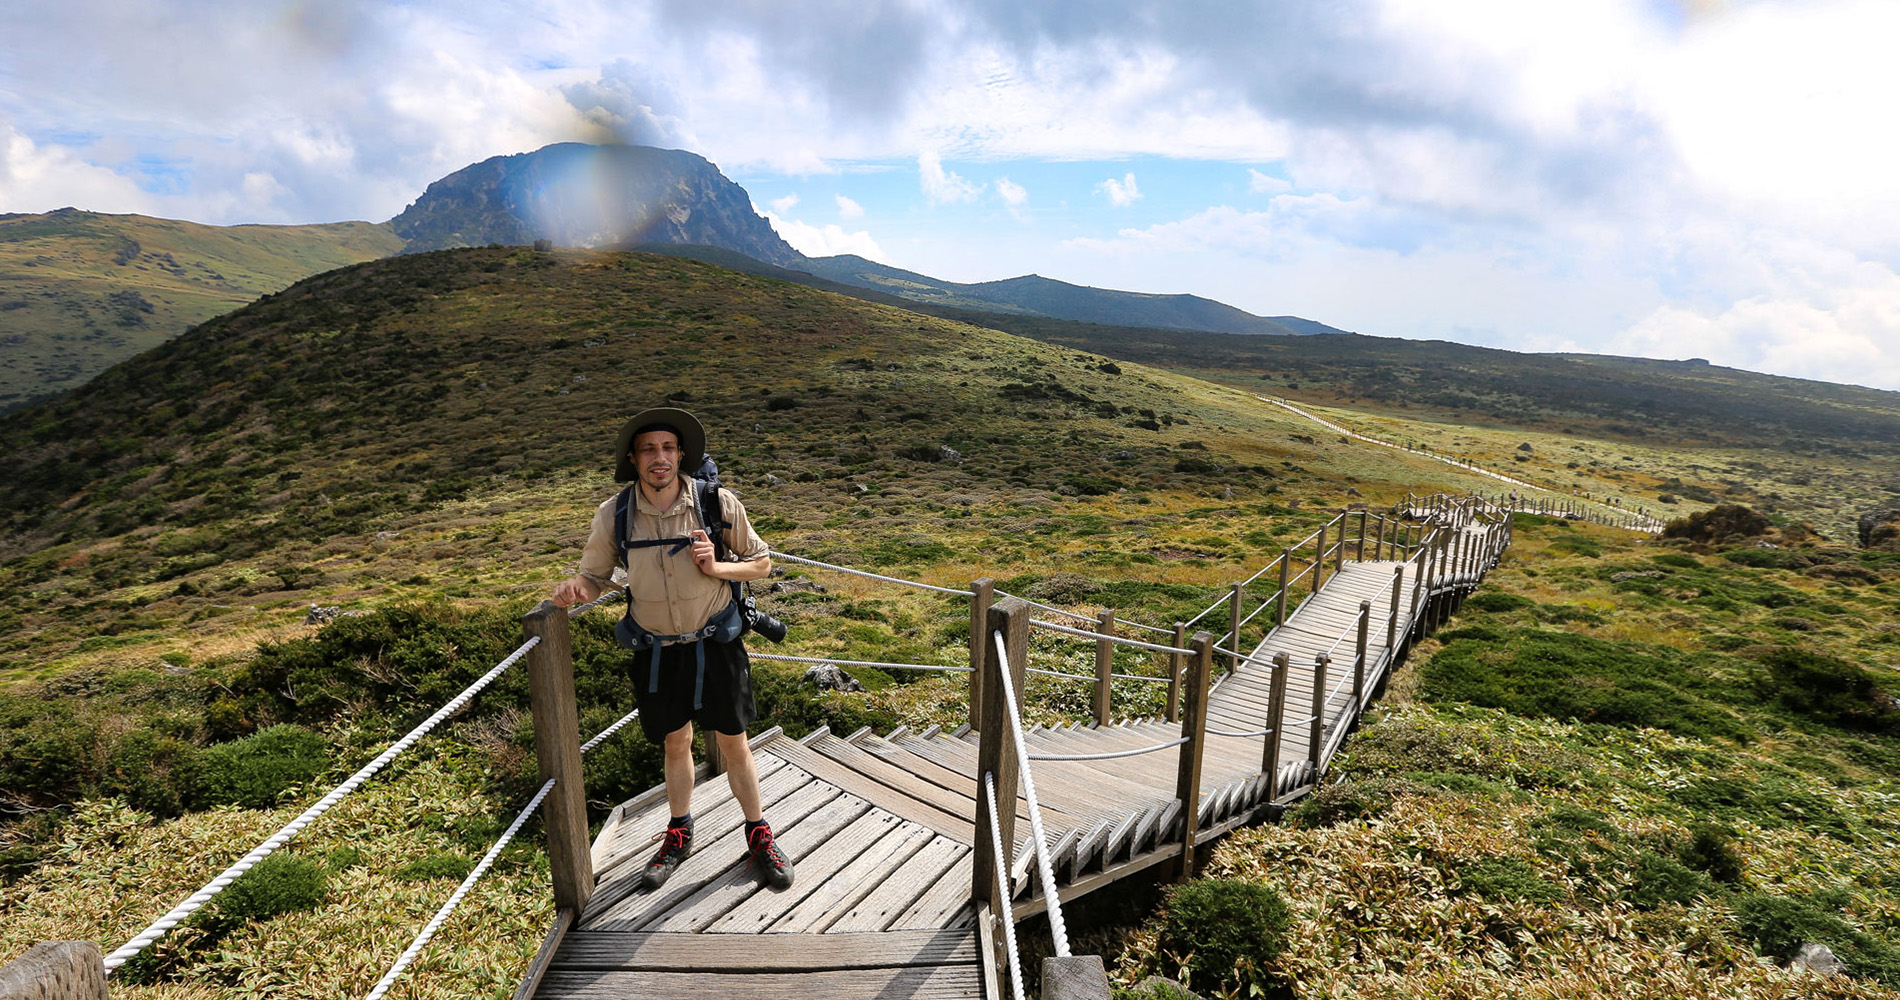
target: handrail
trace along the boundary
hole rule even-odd
[[[1173,654],[1177,653],[1191,655],[1192,650],[1144,642],[1108,634],[1070,628],[1030,618],[1030,625],[1061,633],[1086,638],[1110,641],[1119,644],[1156,652]]]
[[[874,661],[839,660],[827,658],[748,652],[748,658],[753,659],[866,667],[888,669],[898,669],[970,673],[973,668],[967,665],[934,665],[878,662]]]
[[[997,882],[998,895],[1004,910],[1002,923],[1005,939],[1005,951],[1008,957],[1011,981],[1015,1000],[1024,1000],[1024,991],[1013,917],[1012,896],[1008,882],[1011,868],[1010,859],[1002,843],[999,826],[991,825],[991,846],[995,860],[993,867]],[[991,816],[998,815],[998,809],[994,775],[985,771],[983,778],[985,795]]]
[[[1020,763],[1019,773],[1032,829],[1033,843],[1045,896],[1045,910],[1050,926],[1056,957],[1067,957],[1070,953],[1066,928],[1061,911],[1034,781],[1020,716],[1020,706],[1008,669],[998,671],[1015,751]],[[1005,639],[1001,631],[991,631],[999,663],[1007,663],[1009,659]],[[1008,869],[999,865],[999,872]]]

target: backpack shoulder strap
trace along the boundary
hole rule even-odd
[[[716,558],[724,562],[730,552],[726,542],[725,530],[733,525],[724,518],[722,498],[718,481],[698,481],[698,509],[701,522],[714,544]]]
[[[620,565],[625,566],[631,546],[630,538],[634,485],[629,485],[617,495],[615,510],[615,544],[618,552]]]

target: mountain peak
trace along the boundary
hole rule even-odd
[[[569,247],[609,247],[640,243],[697,244],[731,249],[771,264],[792,265],[804,260],[752,208],[748,194],[703,157],[687,151],[643,146],[598,146],[570,142],[550,145],[532,152],[491,157],[437,180],[390,224],[411,252],[496,243],[519,245],[545,239]]]

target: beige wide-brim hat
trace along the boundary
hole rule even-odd
[[[678,437],[681,455],[679,475],[691,475],[700,467],[705,451],[706,435],[700,421],[687,411],[669,406],[642,410],[624,424],[618,435],[616,449],[615,482],[633,482],[639,475],[629,456],[634,439],[643,430],[672,429]]]

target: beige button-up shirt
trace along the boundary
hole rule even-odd
[[[634,621],[650,632],[667,636],[695,631],[732,602],[730,583],[704,574],[693,560],[690,545],[673,554],[672,545],[630,549],[625,567],[616,567],[618,549],[614,541],[616,496],[597,507],[579,565],[579,573],[604,589],[613,589],[615,568],[623,569],[632,594]],[[674,503],[663,511],[651,504],[641,490],[636,487],[628,540],[686,537],[703,526],[696,503],[698,484],[693,478],[681,476],[682,486]],[[728,561],[752,561],[769,555],[769,548],[752,527],[743,505],[732,491],[719,489],[723,515],[730,525],[725,534]]]

